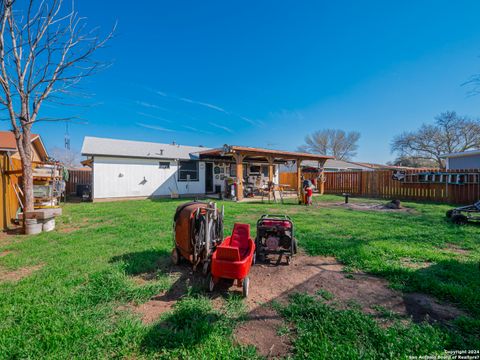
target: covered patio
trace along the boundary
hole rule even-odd
[[[206,150],[199,153],[199,157],[201,161],[211,161],[229,163],[234,169],[231,173],[235,186],[235,192],[237,201],[244,200],[244,187],[248,182],[247,174],[244,167],[254,164],[263,164],[268,167],[268,188],[272,190],[280,184],[275,184],[274,180],[275,170],[278,165],[294,162],[296,166],[297,185],[296,192],[297,196],[301,196],[302,186],[302,172],[301,163],[306,160],[318,162],[318,170],[322,173],[324,164],[327,159],[331,159],[334,157],[328,156],[305,153],[276,150],[232,145],[224,145],[223,148]],[[323,193],[323,182],[319,186],[319,191]]]

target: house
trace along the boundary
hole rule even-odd
[[[292,159],[303,160],[317,160],[323,163],[328,157],[323,156],[265,149],[226,145],[216,149],[203,147],[90,137],[85,137],[82,149],[82,155],[87,156],[87,160],[82,163],[92,167],[92,199],[96,201],[129,198],[163,197],[177,195],[193,196],[218,193],[231,194],[238,200],[242,199],[246,188],[258,188],[278,179],[278,165]]]
[[[327,159],[323,167],[325,172],[331,172],[354,171],[372,171],[373,169],[369,167],[346,161],[333,159]],[[302,171],[307,172],[312,171],[316,171],[318,166],[317,162],[313,161],[303,161],[302,164]],[[294,171],[293,165],[289,164],[281,167],[281,172],[290,172]]]
[[[20,160],[20,156],[17,148],[16,141],[14,134],[10,131],[0,131],[0,154],[7,156],[7,155],[13,159]],[[32,159],[33,162],[44,162],[48,158],[48,154],[40,135],[36,134],[31,134],[32,152],[33,152]]]
[[[446,170],[478,169],[480,168],[480,150],[472,150],[468,151],[446,154],[441,157],[446,158]]]
[[[168,196],[172,194],[193,195],[205,193],[205,164],[200,162],[198,154],[205,147],[186,146],[175,144],[166,144],[92,137],[85,137],[81,151],[83,155],[89,158],[85,163],[89,164],[92,168],[92,200],[119,198],[142,198]]]
[[[379,170],[379,171],[384,170],[409,170],[428,169],[432,169],[430,168],[419,168],[404,166],[389,165],[373,163],[357,162],[352,162],[352,164],[368,168],[370,171],[374,171]]]
[[[1,190],[0,197],[0,225],[3,230],[12,224],[12,220],[16,219],[19,212],[22,206],[22,190],[20,185],[21,169],[21,162],[15,139],[13,132],[7,131],[0,131],[0,168],[1,172],[0,183]],[[35,164],[41,163],[47,160],[48,154],[43,142],[38,134],[31,134],[32,160]]]

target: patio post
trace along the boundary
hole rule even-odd
[[[324,168],[325,160],[319,160],[318,163],[318,167],[320,171],[320,175],[318,179],[320,180],[317,185],[317,188],[319,192],[319,194],[323,195],[324,193],[324,185],[325,185],[324,181],[323,181],[326,175],[325,176]]]
[[[268,165],[268,170],[269,182],[272,183],[273,183],[274,173],[274,158],[272,157],[267,157]]]
[[[237,195],[237,201],[241,201],[243,198],[243,161],[245,156],[237,153],[233,154],[236,164],[236,174],[237,180],[236,182],[237,186],[236,191],[237,189],[236,197]]]
[[[302,200],[302,190],[301,171],[301,159],[297,158],[296,161],[296,167],[297,171],[296,175],[297,185],[297,195],[300,200]],[[303,201],[302,202],[303,204]]]

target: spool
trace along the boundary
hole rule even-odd
[[[37,219],[25,219],[25,234],[28,235],[33,235],[38,234],[42,232],[43,224],[37,222]]]

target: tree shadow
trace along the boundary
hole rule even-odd
[[[169,252],[165,250],[144,250],[146,251],[128,253],[112,257],[109,263],[115,263],[122,262],[125,266],[125,272],[129,275],[137,275],[147,273],[151,273],[160,270],[166,269],[169,263]]]
[[[458,307],[470,312],[476,318],[480,317],[480,263],[476,261],[460,261],[451,259],[438,262],[417,270],[397,269],[383,271],[375,273],[392,281],[395,285],[400,284],[400,288],[405,292],[404,301],[408,314],[417,322],[426,321],[435,321],[446,323],[460,316],[465,315]],[[428,298],[416,292],[431,294],[446,303],[442,303],[432,298]]]
[[[215,323],[219,320],[219,316],[208,308],[200,306],[194,301],[188,301],[179,303],[175,311],[167,315],[150,329],[142,341],[142,347],[147,350],[159,351],[160,350],[169,350],[181,348],[189,348],[205,341],[210,335],[214,329]]]

